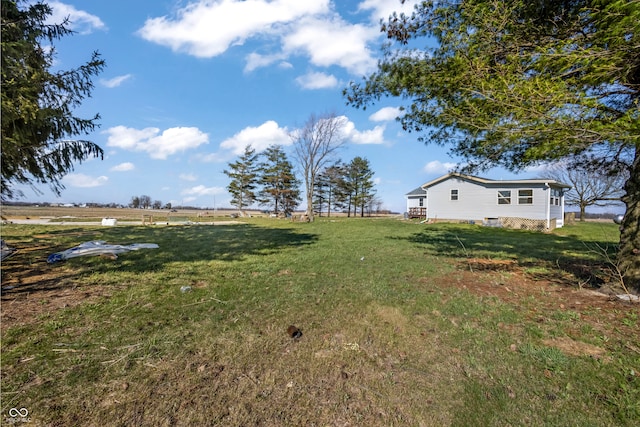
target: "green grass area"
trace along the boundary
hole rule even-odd
[[[473,280],[486,280],[484,273],[467,269],[469,260],[511,260],[534,277],[572,273],[574,265],[603,266],[601,249],[613,255],[619,235],[615,224],[578,224],[548,234],[451,224],[422,225],[411,221],[354,219],[321,219],[311,224],[255,218],[237,224],[140,227],[3,226],[3,239],[20,250],[2,265],[3,279],[42,274],[39,284],[16,288],[3,296],[3,305],[40,302],[48,307],[58,291],[104,295],[81,304],[44,310],[33,320],[2,329],[2,417],[5,422],[10,408],[27,408],[34,425],[415,425],[438,426],[637,425],[640,418],[640,336],[623,332],[638,329],[638,307],[620,304],[614,318],[587,307],[566,310],[541,306],[535,297],[524,297],[516,304],[472,292]],[[125,253],[114,261],[99,257],[82,257],[47,266],[46,255],[90,240],[104,240],[110,243],[157,243],[161,248]],[[604,355],[569,354],[547,344],[549,340],[568,339],[603,349]],[[304,335],[297,342],[285,334],[290,323],[299,327]],[[603,319],[593,324],[581,321],[586,314]],[[456,278],[472,281],[451,287]],[[492,272],[509,278],[511,272]]]

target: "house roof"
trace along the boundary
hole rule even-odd
[[[569,189],[573,186],[551,179],[531,179],[509,180],[493,180],[470,175],[452,172],[442,176],[424,184],[420,187],[424,190],[448,179],[455,177],[485,185],[501,185],[499,184],[510,185],[515,184],[522,185],[545,184],[556,187],[567,188]]]
[[[407,193],[406,192],[406,196],[425,196],[426,194],[426,190],[424,189],[425,188],[419,187]]]

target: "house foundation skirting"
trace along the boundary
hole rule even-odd
[[[549,226],[547,229],[547,220],[540,220],[516,217],[499,217],[497,218],[485,218],[482,220],[464,220],[456,219],[434,218],[429,218],[429,223],[455,223],[476,224],[480,224],[487,227],[492,227],[518,229],[545,232],[549,232],[557,228],[557,222],[555,217],[549,221]]]
[[[549,222],[549,227],[547,227],[547,220],[540,220],[524,218],[512,217],[499,217],[498,219],[501,225],[506,228],[519,229],[524,229],[528,230],[546,232],[554,230],[556,227],[556,218],[551,219]]]

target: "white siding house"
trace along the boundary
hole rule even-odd
[[[474,176],[455,173],[450,173],[420,186],[424,193],[423,205],[427,209],[423,218],[438,221],[470,221],[488,224],[499,223],[504,226],[522,228],[551,229],[564,226],[564,193],[572,187],[554,180],[539,179],[517,180],[491,180]],[[416,201],[420,199],[417,189],[407,194],[407,212],[416,207]]]

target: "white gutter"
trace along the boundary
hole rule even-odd
[[[546,220],[547,224],[546,227],[548,231],[550,227],[550,186],[547,181],[544,184],[546,188],[546,216]]]

